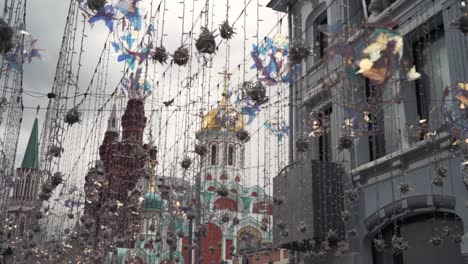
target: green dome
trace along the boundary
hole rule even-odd
[[[163,202],[160,195],[154,192],[148,192],[144,197],[144,209],[147,210],[155,210],[159,211],[162,209],[163,203]]]

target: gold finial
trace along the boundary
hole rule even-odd
[[[156,191],[156,185],[154,179],[156,175],[156,167],[158,163],[158,161],[156,160],[151,160],[150,163],[151,170],[150,185],[150,192],[155,193]]]
[[[232,74],[230,74],[226,68],[225,68],[223,72],[218,73],[218,74],[223,75],[224,79],[224,84],[222,96],[223,97],[221,103],[222,106],[226,106],[227,105],[228,97],[228,83],[229,79]]]

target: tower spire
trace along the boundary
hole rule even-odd
[[[24,156],[21,166],[21,168],[32,168],[37,169],[39,168],[38,149],[38,116],[40,107],[38,106],[35,119],[26,150]]]

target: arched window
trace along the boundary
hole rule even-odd
[[[233,145],[229,145],[228,150],[228,165],[230,166],[234,166],[235,162],[235,147]]]
[[[214,143],[211,147],[211,165],[217,165],[217,145],[215,144]]]

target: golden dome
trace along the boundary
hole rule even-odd
[[[202,130],[207,129],[219,129],[224,128],[228,130],[234,131],[238,131],[244,128],[245,124],[243,115],[237,110],[233,107],[229,106],[228,99],[227,90],[229,74],[225,68],[224,72],[220,73],[224,75],[224,90],[222,96],[223,97],[221,101],[220,106],[209,111],[203,118],[202,126]],[[218,124],[221,119],[224,124]]]
[[[211,109],[203,118],[202,129],[219,129],[224,128],[228,130],[238,131],[244,128],[245,124],[243,115],[233,107],[229,107],[223,104],[219,108]],[[220,119],[226,120],[225,124],[221,125],[218,121]],[[223,118],[223,115],[227,117]]]

